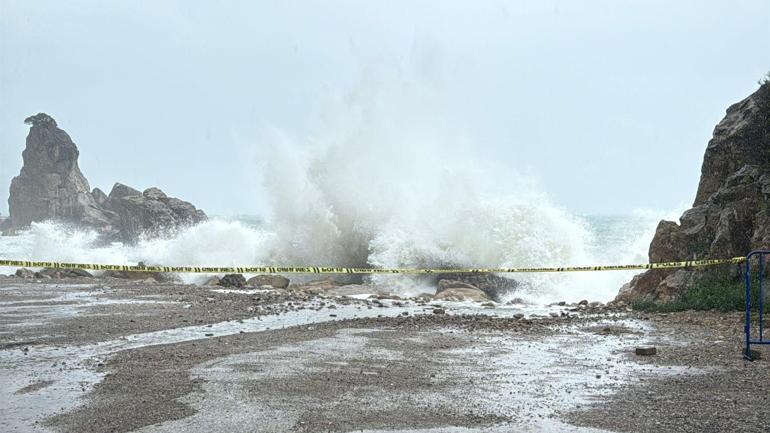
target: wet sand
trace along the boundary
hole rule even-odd
[[[606,311],[551,318],[547,310],[508,305],[485,309],[464,304],[339,298],[289,292],[223,292],[217,288],[98,279],[30,281],[6,277],[0,280],[0,396],[4,409],[0,417],[0,430],[11,432],[197,432],[317,432],[321,431],[530,432],[766,431],[770,373],[768,361],[745,362],[740,357],[741,314],[693,313],[658,315]],[[633,347],[653,343],[659,350],[655,357],[634,356]],[[546,317],[514,319],[515,313],[540,313]],[[567,307],[551,307],[551,312],[563,312]],[[433,314],[440,306],[448,314]]]

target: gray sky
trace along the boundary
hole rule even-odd
[[[463,124],[479,154],[532,176],[555,203],[575,212],[627,212],[638,208],[671,209],[693,200],[705,144],[728,105],[748,96],[770,67],[770,1],[752,1],[392,1],[44,1],[0,1],[0,212],[7,213],[7,187],[19,170],[27,128],[22,122],[26,116],[42,111],[51,114],[81,148],[80,166],[92,185],[108,191],[115,180],[140,188],[156,185],[215,214],[263,213],[269,205],[260,181],[261,162],[271,147],[263,130],[275,128],[302,140],[317,133],[330,101],[353,91],[371,70],[399,70],[407,77],[427,63],[456,121]]]

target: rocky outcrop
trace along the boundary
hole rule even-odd
[[[10,215],[3,227],[4,231],[13,231],[27,227],[33,222],[54,220],[94,229],[103,234],[106,240],[135,241],[142,234],[153,235],[185,225],[196,224],[206,219],[205,213],[189,203],[166,195],[159,188],[150,188],[142,193],[130,187],[117,183],[108,196],[98,188],[91,190],[87,180],[80,170],[78,164],[79,151],[67,133],[59,128],[55,120],[45,113],[40,113],[24,120],[31,126],[23,153],[23,166],[19,175],[12,180],[8,199]]]
[[[206,220],[205,213],[189,203],[175,198],[169,197],[158,188],[150,188],[141,193],[134,189],[118,183],[113,188],[108,197],[104,202],[103,207],[117,215],[116,224],[121,239],[129,242],[143,235],[148,236],[156,236],[165,232],[181,226],[196,224]]]
[[[23,153],[23,166],[19,175],[12,180],[10,188],[9,205],[10,216],[7,224],[10,229],[27,227],[32,221],[41,221],[54,218],[61,221],[82,224],[102,229],[110,226],[112,216],[99,207],[91,194],[88,182],[80,170],[78,164],[79,151],[67,133],[59,128],[54,119],[43,113],[24,119],[31,126]]]
[[[228,287],[233,287],[240,288],[246,286],[246,281],[245,277],[241,274],[225,274],[220,280],[218,284],[219,286]]]
[[[251,286],[260,287],[268,286],[273,288],[282,289],[286,289],[290,283],[289,279],[280,275],[258,275],[251,278],[247,280],[247,285]]]
[[[693,206],[681,216],[679,224],[669,221],[660,221],[649,250],[649,262],[662,262],[712,258],[728,258],[746,255],[751,249],[770,248],[770,85],[766,83],[750,96],[729,108],[725,117],[716,127],[705,152],[698,189]],[[668,300],[697,282],[703,274],[704,270],[652,270],[639,275],[621,288],[618,299],[623,301],[646,300]]]

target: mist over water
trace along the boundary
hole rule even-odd
[[[354,90],[331,100],[315,134],[303,139],[276,128],[264,128],[263,139],[270,147],[265,157],[263,185],[270,197],[271,210],[264,223],[254,224],[254,217],[231,220],[217,219],[154,239],[142,239],[135,245],[117,244],[98,246],[96,233],[70,229],[52,222],[35,224],[20,236],[0,238],[0,258],[127,264],[144,263],[170,265],[217,266],[256,265],[382,267],[388,268],[461,267],[532,267],[643,263],[647,261],[647,247],[661,215],[652,211],[617,217],[573,216],[550,201],[533,180],[519,173],[516,167],[498,167],[493,156],[481,152],[463,115],[463,96],[448,92],[430,65],[421,64],[409,73],[367,75]],[[522,291],[510,295],[539,302],[586,299],[607,301],[635,272],[597,272],[582,274],[518,274],[509,276],[523,283]],[[425,280],[407,276],[374,276],[371,282],[389,285],[408,295],[433,290]],[[188,281],[200,277],[184,276]]]
[[[521,207],[505,215],[531,215],[521,219],[527,222],[519,228],[505,225],[501,219],[488,221],[499,225],[476,233],[479,239],[458,237],[458,244],[451,244],[451,237],[441,237],[464,230],[446,224],[439,230],[424,233],[419,237],[410,237],[411,230],[393,231],[386,227],[373,241],[368,266],[409,267],[441,265],[463,267],[544,266],[645,263],[648,245],[660,216],[650,212],[638,212],[625,216],[594,216],[572,217],[558,211],[548,220],[543,219],[544,210]],[[34,223],[30,229],[17,236],[0,236],[0,258],[123,264],[135,264],[140,261],[173,266],[327,265],[333,258],[303,256],[301,250],[291,251],[269,226],[256,226],[236,220],[214,219],[163,238],[144,239],[133,245],[114,244],[99,246],[97,233],[77,230],[52,222]],[[515,274],[506,276],[525,283],[522,291],[510,294],[508,298],[521,297],[534,303],[586,299],[607,301],[614,297],[619,287],[634,275],[634,270],[563,274]],[[387,284],[402,294],[415,294],[435,290],[423,280],[405,275],[375,277],[375,283]],[[535,246],[543,248],[564,243],[544,227],[553,222],[575,230],[571,235],[567,229],[556,233],[566,233],[581,243],[558,250],[536,250]],[[186,282],[194,282],[204,278],[200,275],[182,274]],[[287,262],[279,258],[282,254],[295,257],[297,261]],[[480,247],[475,254],[463,248],[470,246]],[[535,231],[523,236],[531,226]],[[547,237],[538,239],[540,233],[545,233]],[[500,234],[500,239],[488,237]],[[507,245],[503,239],[512,240]]]

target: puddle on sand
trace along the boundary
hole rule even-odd
[[[39,290],[35,290],[33,299],[23,299],[0,302],[0,320],[4,321],[3,327],[28,327],[44,325],[53,320],[78,316],[82,311],[92,307],[125,304],[171,304],[176,302],[140,298],[128,299],[112,299],[104,296],[114,291],[108,287],[85,284],[57,284],[53,285],[42,285]],[[30,296],[19,287],[2,287],[0,291],[11,292],[17,291],[19,296]]]
[[[533,341],[494,336],[487,337],[474,348],[449,351],[459,359],[470,357],[484,359],[486,364],[494,366],[492,373],[496,380],[486,380],[486,371],[476,377],[471,370],[474,386],[468,396],[512,418],[516,423],[517,431],[563,431],[553,417],[557,413],[578,409],[599,397],[612,394],[623,384],[635,381],[643,373],[651,373],[659,376],[680,373],[685,368],[668,368],[638,364],[627,359],[630,347],[646,344],[647,340],[644,333],[632,333],[617,335],[600,335],[582,330],[577,324],[566,327],[557,334]],[[612,324],[622,325],[629,329],[645,330],[650,328],[647,324],[634,320],[623,320]],[[565,431],[595,431],[574,427]],[[490,395],[505,396],[505,398],[489,399]]]
[[[490,308],[485,307],[481,307],[481,303],[472,301],[455,301],[438,300],[434,301],[429,301],[426,305],[434,307],[446,307],[447,313],[456,315],[465,314],[474,315],[481,314],[494,317],[513,317],[517,314],[522,314],[528,318],[536,318],[559,317],[563,315],[561,313],[574,315],[574,312],[570,313],[569,306],[546,305],[516,304],[506,304],[487,302],[494,306]],[[377,293],[361,293],[353,295],[348,295],[345,297],[361,300],[366,300]],[[385,298],[377,301],[389,306],[395,302],[406,303],[413,302],[410,300],[393,300]]]

